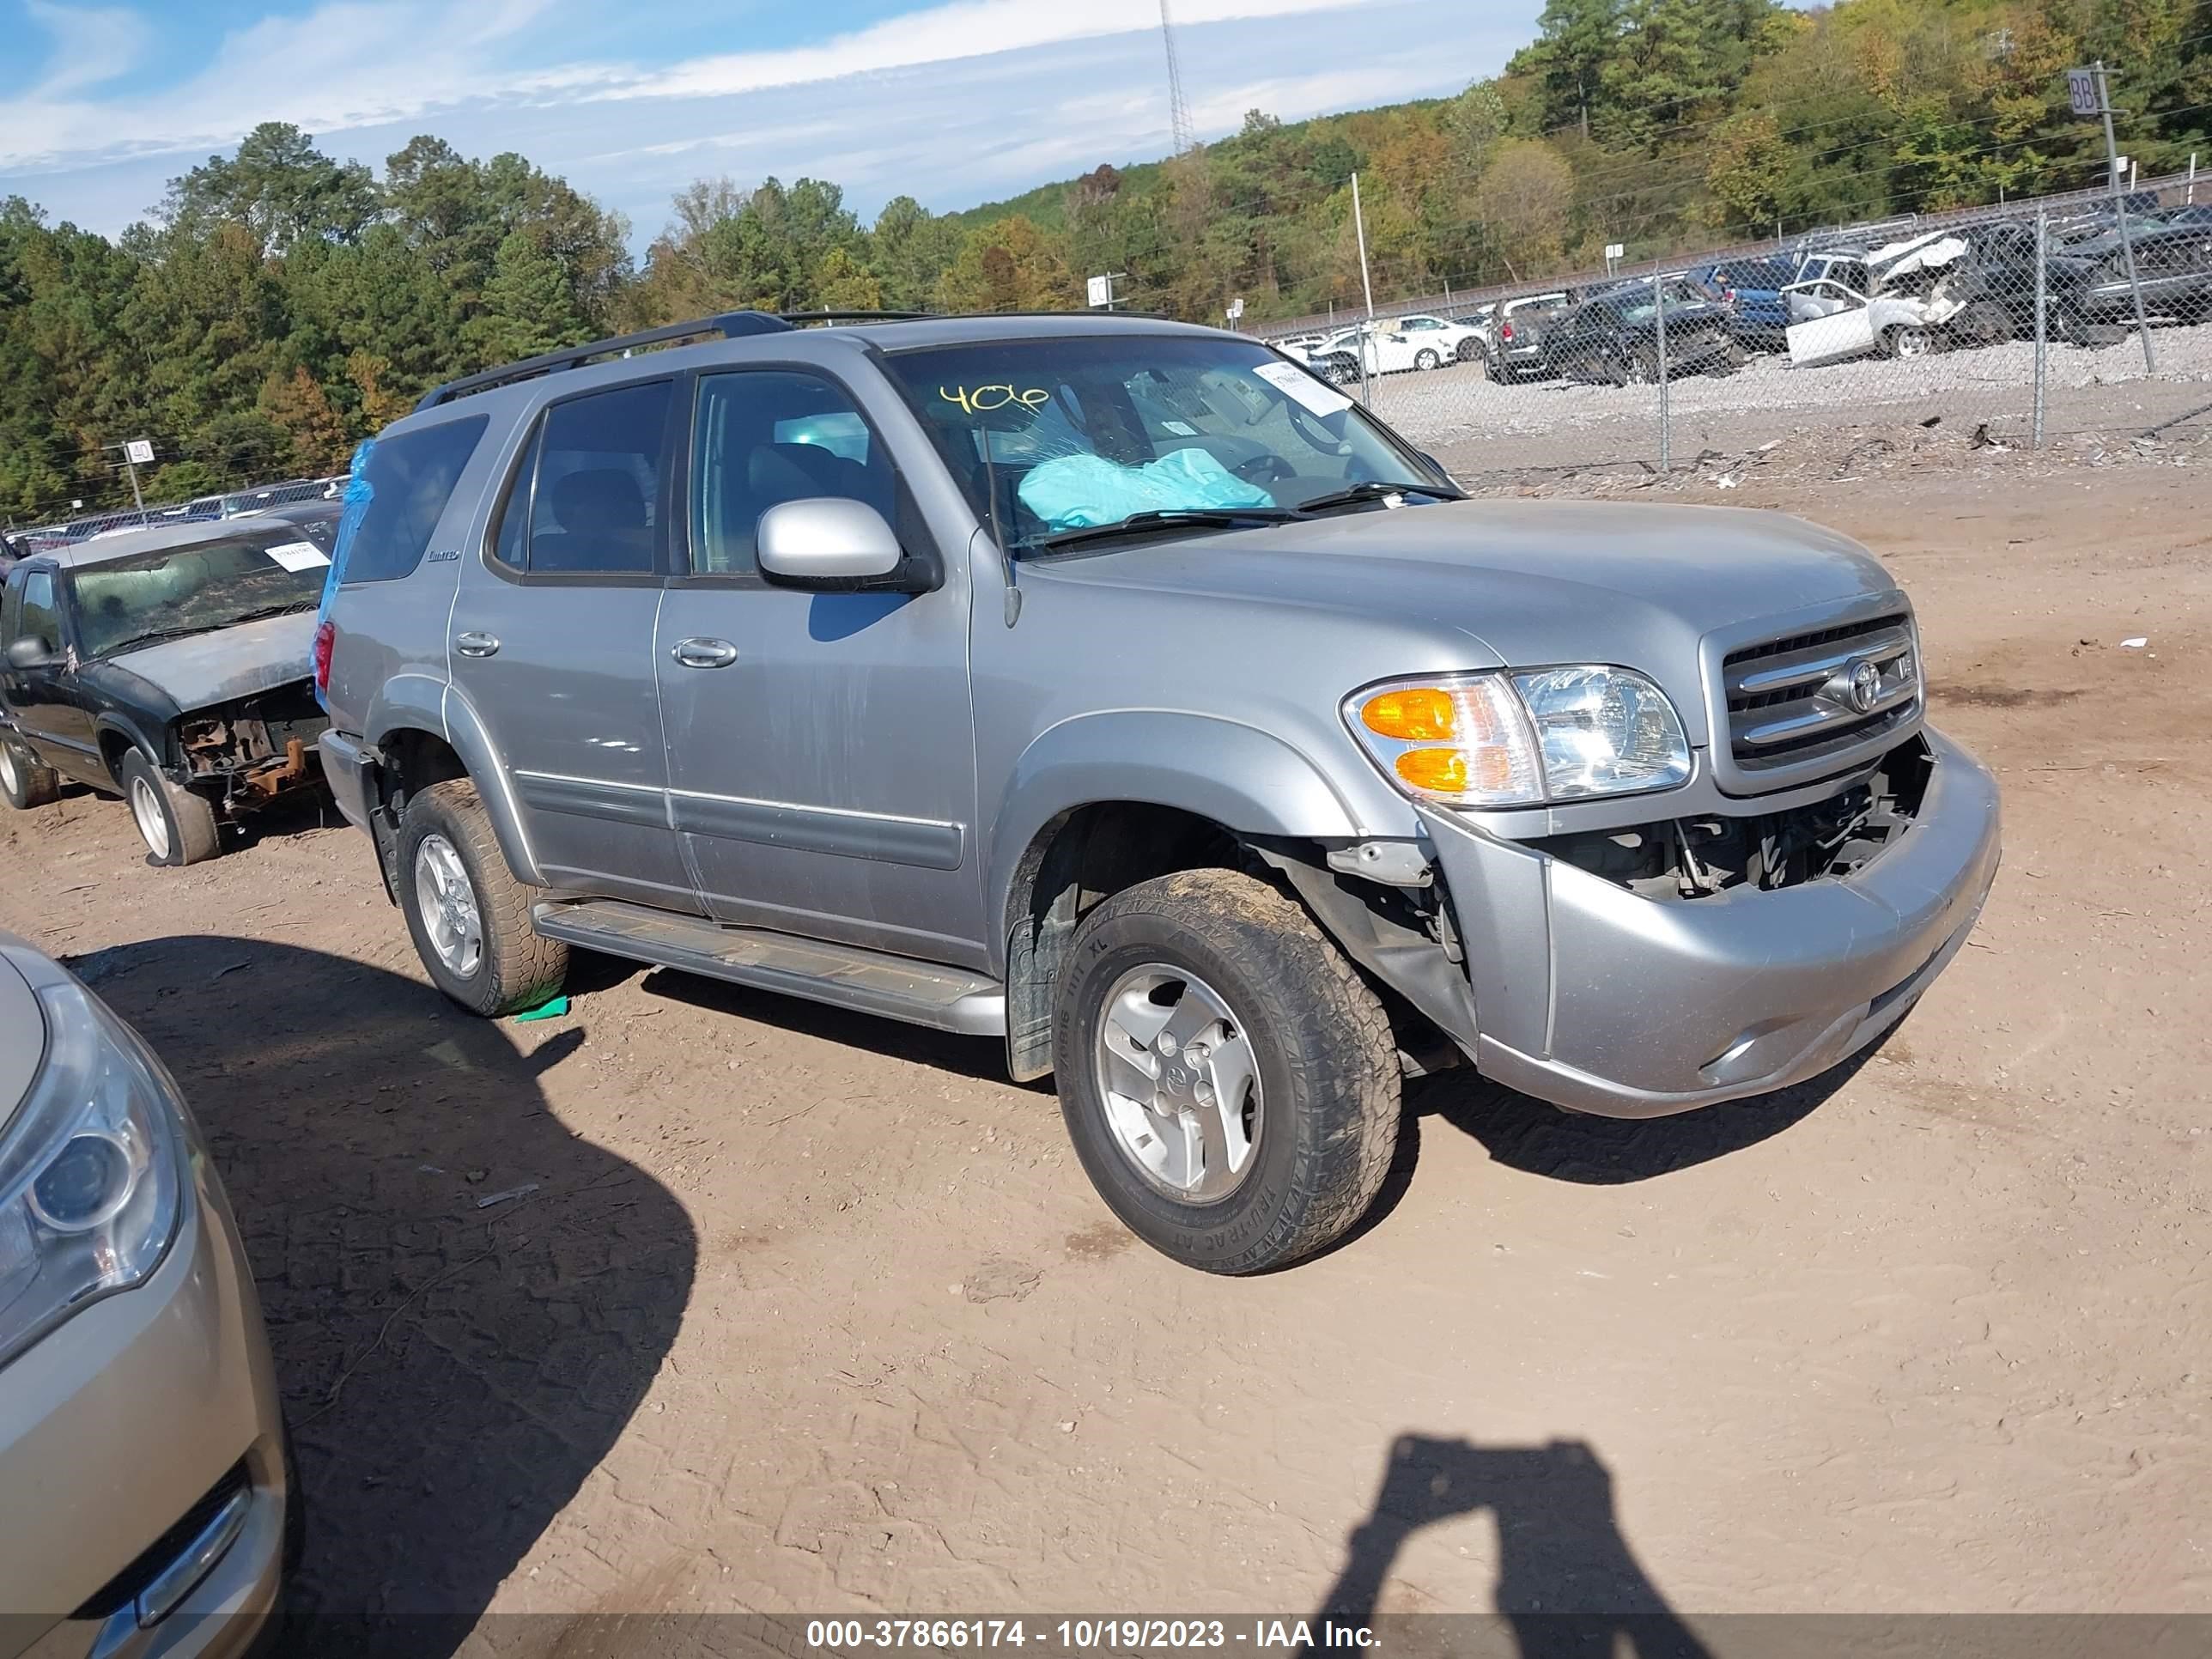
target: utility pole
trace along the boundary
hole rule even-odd
[[[1357,241],[1362,276],[1366,315],[1370,321],[1374,314],[1366,246],[1364,230],[1364,216],[1362,211],[1358,173],[1355,171],[1351,177]]]
[[[2070,102],[2076,115],[2085,116],[2094,113],[2101,117],[2107,152],[2108,185],[2148,374],[2156,374],[2154,350],[2145,314],[2126,209],[2121,193],[2121,168],[2109,96],[2108,71],[2100,58],[2086,70],[2069,70],[2068,76]]]

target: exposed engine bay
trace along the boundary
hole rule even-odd
[[[1869,776],[1830,798],[1784,811],[1738,817],[1708,814],[1608,830],[1580,832],[1531,842],[1528,845],[1650,899],[1695,900],[1747,886],[1770,890],[1853,875],[1905,831],[1918,815],[1934,763],[1925,741],[1917,736],[1886,755]]]
[[[179,750],[183,763],[183,781],[198,793],[220,796],[225,808],[233,812],[249,811],[293,792],[320,786],[323,775],[313,754],[317,740],[330,722],[315,701],[310,683],[301,680],[242,699],[186,714],[177,721]]]

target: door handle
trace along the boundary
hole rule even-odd
[[[474,658],[485,658],[496,654],[501,642],[493,635],[478,631],[465,631],[454,635],[454,647],[460,654]]]
[[[738,648],[728,641],[709,638],[691,638],[679,641],[672,649],[672,656],[681,665],[695,668],[712,668],[729,665],[738,659]]]

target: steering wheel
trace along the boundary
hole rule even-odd
[[[1271,453],[1264,453],[1238,463],[1231,469],[1234,475],[1249,482],[1262,484],[1279,481],[1296,476],[1295,470],[1283,457]]]

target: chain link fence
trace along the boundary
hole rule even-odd
[[[273,507],[316,500],[337,500],[346,481],[344,474],[327,477],[289,480],[196,498],[184,502],[149,502],[142,507],[107,510],[36,525],[0,527],[1,531],[23,554],[77,543],[101,535],[167,524],[246,517]]]
[[[2094,192],[1994,209],[1827,229],[1776,243],[1726,248],[1653,268],[1451,296],[1450,303],[1400,303],[1355,325],[1268,329],[1267,337],[1366,402],[1413,441],[1445,457],[1462,476],[1614,465],[1674,467],[1709,453],[1741,454],[1790,434],[1936,424],[2013,447],[2039,446],[2058,433],[2157,431],[2204,419],[2212,410],[2212,192],[2200,204],[2194,179],[2154,180],[2121,197]]]

